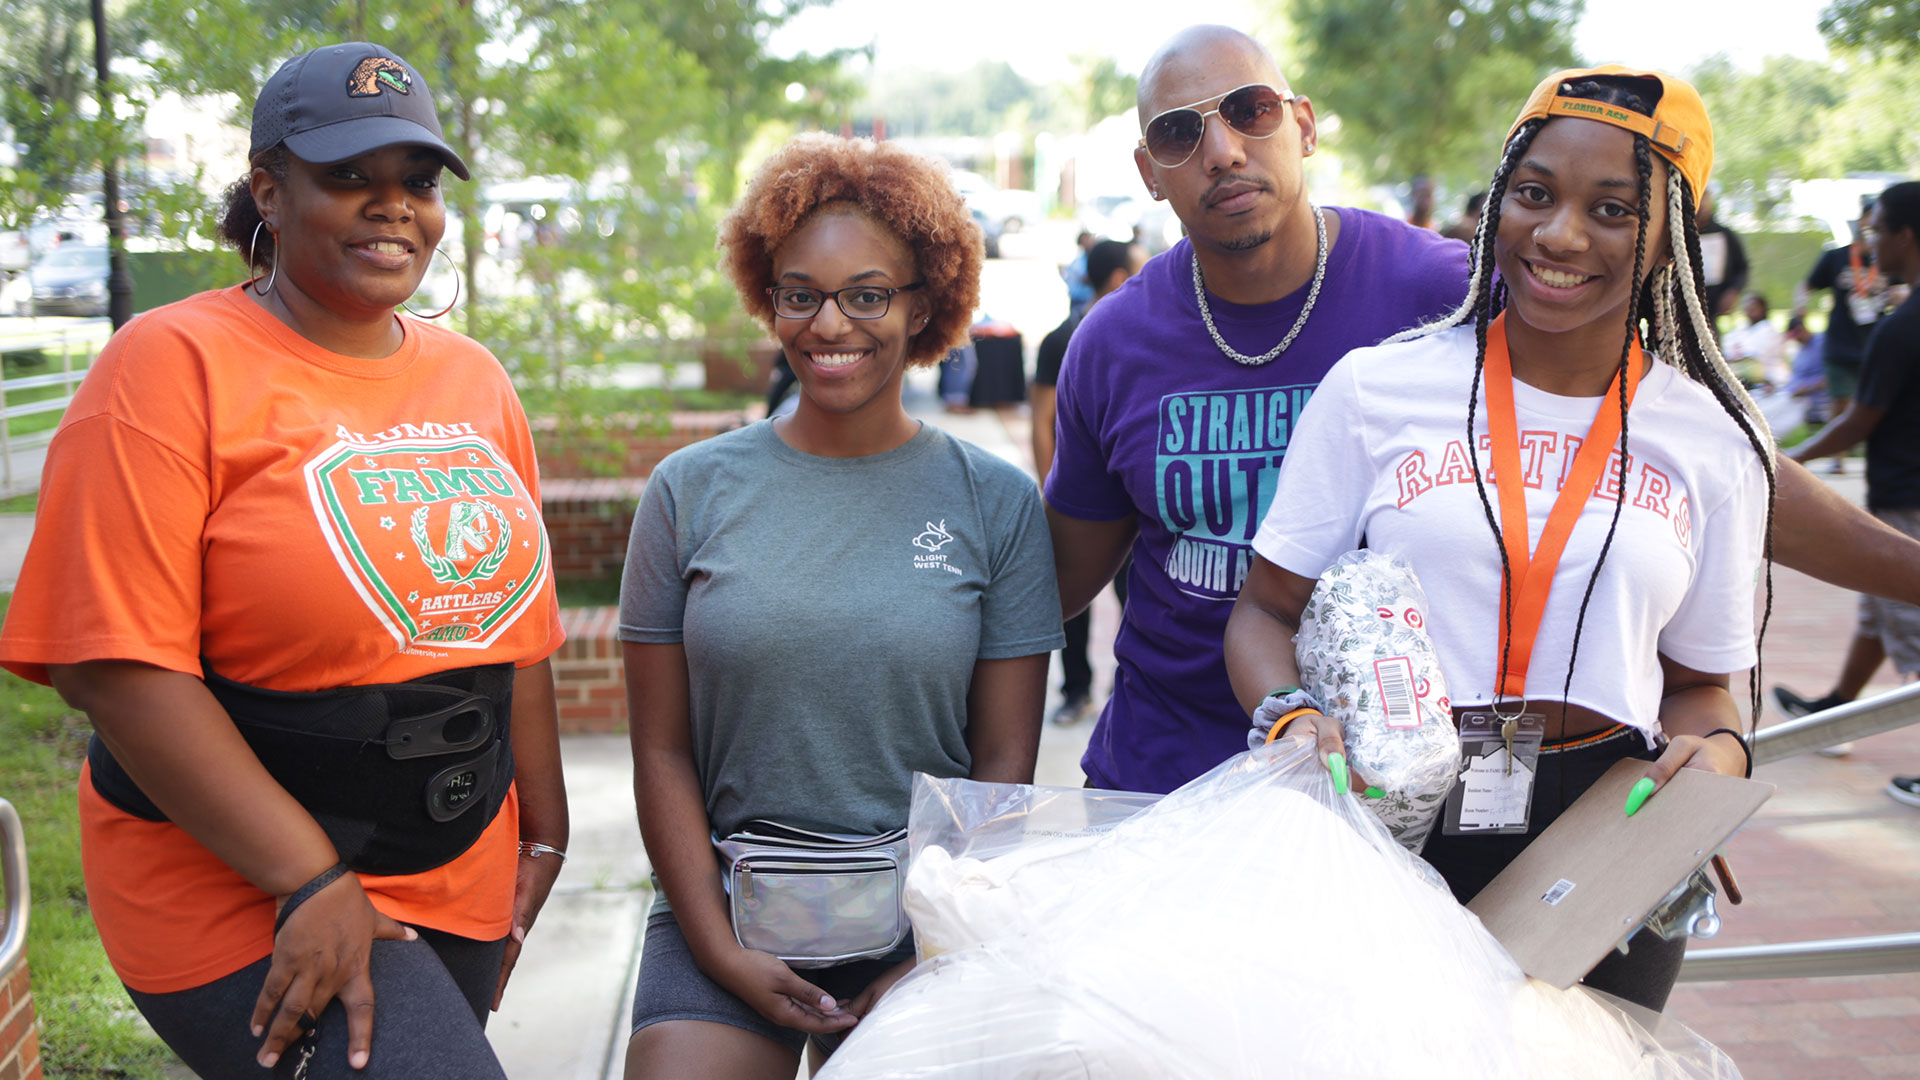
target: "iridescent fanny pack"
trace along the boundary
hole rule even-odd
[[[905,944],[910,926],[903,907],[902,889],[909,852],[905,828],[872,837],[816,832],[761,819],[748,822],[740,832],[713,841],[722,858],[722,875],[737,941],[744,947],[771,953],[796,968],[814,968],[885,956]]]

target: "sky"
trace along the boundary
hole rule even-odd
[[[957,71],[989,58],[1004,58],[1029,79],[1047,83],[1066,76],[1074,53],[1112,56],[1123,70],[1137,72],[1159,42],[1196,19],[1195,9],[1165,0],[1107,0],[1094,4],[1049,0],[973,0],[963,5],[907,0],[837,0],[829,6],[809,9],[773,35],[770,45],[778,55],[874,43],[878,68],[931,67]],[[1765,55],[1785,54],[1821,59],[1827,56],[1816,25],[1824,0],[1757,0],[1730,16],[1731,6],[1699,0],[1588,0],[1587,12],[1576,33],[1576,49],[1590,62],[1618,61],[1681,72],[1716,52],[1725,52],[1741,67],[1754,68]],[[1255,12],[1265,7],[1243,0],[1212,0],[1201,19],[1250,29],[1265,38]]]

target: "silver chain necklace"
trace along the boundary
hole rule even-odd
[[[1192,256],[1192,273],[1197,302],[1206,328],[1218,348],[1229,358],[1243,365],[1258,366],[1274,360],[1291,345],[1306,323],[1316,303],[1327,266],[1329,250],[1324,215],[1317,207],[1313,207],[1318,241],[1316,266],[1308,297],[1296,321],[1289,332],[1273,349],[1259,356],[1250,356],[1233,349],[1224,339],[1215,325],[1208,303],[1197,253]]]

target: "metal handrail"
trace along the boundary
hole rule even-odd
[[[1680,982],[1695,982],[1872,975],[1906,973],[1920,970],[1920,932],[1888,935],[1688,951],[1679,973]]]
[[[0,937],[0,977],[10,973],[24,956],[27,938],[29,903],[26,845],[19,815],[9,801],[0,798],[0,883],[4,888],[6,919],[4,935]]]
[[[1756,733],[1752,742],[1754,764],[1758,766],[1829,746],[1904,727],[1920,721],[1920,683],[1915,683],[1765,728]]]
[[[73,347],[78,344],[88,362],[100,343],[106,341],[113,330],[108,319],[63,320],[60,329],[0,337],[0,352],[58,348],[61,360],[59,372],[10,380],[0,379],[0,484],[10,491],[14,486],[13,450],[45,445],[51,438],[51,432],[40,432],[22,437],[13,436],[10,425],[12,420],[27,416],[64,410],[73,398],[73,387],[84,375],[84,369],[76,373],[73,364]],[[63,397],[18,405],[8,405],[6,396],[9,391],[61,385],[68,391]]]
[[[1696,982],[1893,974],[1920,971],[1920,932],[1880,936],[1807,941],[1688,951],[1679,972],[1679,982]],[[1757,731],[1751,742],[1755,766],[1767,764],[1817,749],[1920,723],[1920,684],[1913,684],[1801,717]]]

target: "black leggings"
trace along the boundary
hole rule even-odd
[[[318,1047],[307,1068],[309,1080],[375,1080],[380,1077],[413,1080],[506,1080],[483,1030],[506,941],[483,942],[418,927],[419,941],[373,941],[370,965],[376,1006],[372,1048],[367,1069],[355,1072],[347,1064],[347,1022],[343,1006],[337,999],[327,1005],[317,1024]],[[252,1036],[248,1022],[272,961],[269,957],[211,983],[174,993],[150,994],[128,989],[133,1002],[168,1046],[203,1080],[261,1080],[268,1075],[255,1062],[263,1039]],[[271,1075],[290,1078],[297,1055],[290,1046]]]
[[[1466,904],[1486,886],[1571,804],[1617,762],[1625,758],[1654,759],[1658,751],[1646,749],[1643,735],[1630,727],[1596,742],[1572,749],[1543,748],[1532,795],[1528,832],[1523,835],[1446,835],[1436,826],[1421,855],[1440,872],[1460,902]],[[1677,977],[1686,946],[1685,937],[1670,942],[1644,929],[1629,940],[1629,953],[1611,952],[1582,979],[1583,984],[1657,1011],[1662,1011]]]

